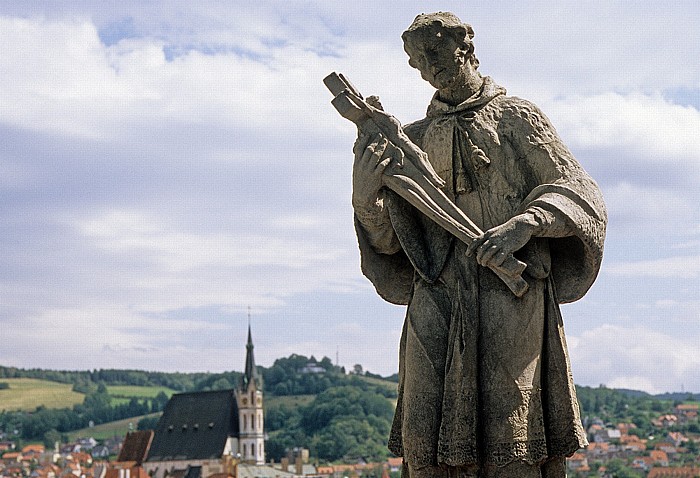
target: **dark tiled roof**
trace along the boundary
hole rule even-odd
[[[146,430],[144,431],[134,431],[127,434],[122,447],[117,458],[117,462],[135,462],[138,466],[146,459],[154,434],[153,430]]]
[[[238,411],[233,389],[223,391],[199,392],[176,394],[171,397],[157,425],[154,438],[146,462],[162,461],[204,459],[215,459],[221,457],[228,437],[239,437]]]

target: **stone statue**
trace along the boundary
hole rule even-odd
[[[382,127],[370,128],[357,116],[351,118],[361,125],[354,149],[353,202],[362,269],[385,301],[408,306],[400,345],[399,396],[389,443],[390,450],[404,459],[404,477],[565,477],[565,458],[587,444],[579,415],[559,304],[580,299],[592,284],[600,268],[607,217],[600,189],[573,157],[543,113],[532,103],[507,95],[504,89],[477,71],[479,63],[474,53],[472,28],[450,13],[420,14],[402,36],[410,64],[437,90],[423,119],[402,128],[373,97],[365,101],[348,85],[343,94]],[[471,231],[462,235],[455,221]]]

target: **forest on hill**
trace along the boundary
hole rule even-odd
[[[259,367],[265,390],[265,429],[268,435],[266,446],[268,458],[278,460],[292,447],[307,447],[315,458],[325,461],[365,459],[378,460],[387,457],[386,441],[390,428],[397,395],[397,376],[383,378],[364,371],[358,364],[350,374],[333,364],[326,356],[322,360],[295,354],[288,357],[277,359],[270,368]],[[208,373],[170,373],[129,370],[59,371],[34,369],[30,370],[0,366],[0,434],[24,443],[42,441],[48,444],[67,439],[68,432],[123,419],[151,415],[137,422],[140,429],[153,428],[158,419],[151,414],[162,411],[171,393],[229,389],[237,387],[241,376],[240,372]],[[637,424],[635,432],[642,436],[653,432],[651,420],[681,401],[697,400],[700,396],[689,394],[669,394],[654,396],[641,392],[600,387],[577,387],[583,422],[595,419],[611,423],[627,422]],[[3,406],[3,396],[12,391],[12,384],[19,379],[29,379],[70,385],[71,389],[84,397],[81,403],[53,409],[42,404],[31,410],[13,410]]]
[[[269,435],[267,445],[268,457],[279,460],[289,447],[313,447],[318,457],[329,460],[350,456],[378,458],[386,456],[385,438],[392,418],[396,391],[396,375],[388,380],[362,370],[358,364],[350,375],[325,357],[319,361],[312,357],[295,354],[276,360],[270,368],[259,367],[266,396],[266,430]],[[69,432],[97,425],[162,411],[171,393],[231,389],[238,385],[241,374],[235,371],[220,373],[170,373],[126,370],[62,371],[0,367],[0,433],[23,442],[42,441],[49,445],[66,439]],[[11,392],[13,381],[22,379],[69,384],[74,392],[83,393],[83,401],[70,407],[52,408],[42,405],[30,410],[11,410],[3,406],[3,391]],[[131,397],[115,394],[113,390],[125,390],[129,387],[153,389],[154,393]],[[158,417],[149,416],[138,423],[139,429],[154,428]],[[303,397],[303,400],[273,400],[274,397]],[[316,373],[305,372],[304,367],[314,365]]]

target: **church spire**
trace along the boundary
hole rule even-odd
[[[250,319],[250,306],[248,309],[248,337],[246,347],[246,355],[245,370],[243,380],[243,385],[245,389],[251,381],[256,381],[258,386],[260,385],[260,379],[257,368],[255,364],[254,353],[254,347],[252,337]]]

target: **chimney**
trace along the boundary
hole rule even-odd
[[[281,460],[281,470],[284,472],[288,472],[289,466],[289,458],[285,457],[284,456]]]
[[[296,456],[295,463],[295,473],[300,476],[304,475],[303,474],[303,461],[301,456],[300,454]]]

